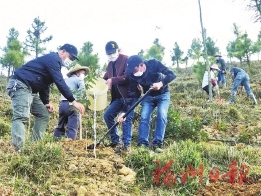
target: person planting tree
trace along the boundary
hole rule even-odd
[[[214,87],[218,88],[217,82],[215,76],[215,72],[220,71],[220,69],[219,69],[217,64],[213,64],[210,68],[210,75],[212,86],[212,94],[214,98],[215,96]],[[203,77],[202,85],[202,89],[209,95],[209,79],[208,70],[206,70]]]
[[[14,75],[10,78],[6,88],[7,92],[11,99],[13,112],[11,129],[12,143],[17,151],[21,151],[25,140],[25,127],[26,123],[29,119],[29,114],[32,113],[35,117],[33,129],[31,136],[31,141],[41,141],[44,135],[50,118],[50,113],[54,112],[54,107],[49,103],[50,87],[52,83],[55,83],[62,95],[82,114],[84,113],[85,109],[83,105],[75,100],[70,90],[64,80],[61,71],[62,66],[69,66],[77,57],[78,52],[76,47],[70,44],[66,44],[59,48],[59,52],[52,52],[32,60],[28,62],[18,69],[15,70]]]
[[[70,139],[75,140],[77,135],[78,127],[79,129],[80,116],[79,112],[73,108],[72,104],[61,94],[60,98],[59,109],[59,119],[58,124],[54,131],[54,135],[55,139],[60,139],[63,135],[67,138],[72,138]],[[75,100],[79,99],[84,95],[85,91],[85,87],[84,80],[85,76],[89,73],[89,68],[85,66],[82,66],[78,64],[76,64],[67,74],[68,78],[65,79],[65,82],[72,92],[75,99]],[[67,124],[67,130],[66,132],[65,128]]]
[[[148,149],[149,145],[150,119],[154,109],[157,108],[156,126],[154,136],[152,142],[152,147],[155,153],[163,153],[162,147],[165,133],[165,129],[167,124],[167,115],[170,102],[170,94],[168,84],[169,83],[176,78],[176,74],[171,70],[156,59],[152,59],[144,61],[139,55],[133,55],[128,58],[127,62],[127,66],[125,74],[129,75],[128,76],[129,82],[128,99],[126,99],[126,105],[125,112],[130,107],[133,101],[131,97],[136,97],[135,90],[141,86],[145,94],[148,90],[152,91],[145,97],[141,103],[142,107],[138,133],[139,133],[138,146],[142,146]],[[118,118],[119,123],[125,120],[121,117],[125,114],[123,112]]]
[[[232,67],[230,70],[231,77],[233,81],[233,85],[231,91],[230,104],[234,104],[235,102],[236,95],[237,91],[237,89],[240,85],[243,86],[247,94],[252,100],[255,105],[257,105],[257,101],[254,94],[253,93],[250,88],[250,78],[248,74],[242,69],[238,67]]]

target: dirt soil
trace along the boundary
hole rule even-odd
[[[102,144],[94,150],[94,149],[85,150],[88,145],[93,144],[93,141],[87,140],[77,140],[75,141],[67,140],[62,142],[57,142],[58,145],[62,146],[66,163],[66,168],[68,172],[67,175],[57,176],[57,179],[53,179],[53,183],[50,189],[54,192],[61,191],[67,192],[69,196],[83,195],[93,196],[106,195],[110,196],[113,195],[130,196],[139,194],[134,192],[129,188],[135,184],[136,174],[132,169],[126,167],[122,158],[123,155],[115,155],[112,148],[104,147]],[[241,187],[238,184],[232,185],[226,182],[211,183],[194,194],[197,196],[261,196],[261,180],[256,182],[251,184],[244,183]],[[7,153],[14,153],[11,143],[1,140],[0,142],[1,150]],[[147,194],[152,195],[148,192],[153,190],[148,190]],[[142,192],[146,195],[146,191]]]
[[[211,184],[196,192],[195,196],[260,196],[261,194],[261,181],[258,181],[258,182],[251,184],[243,184],[242,186],[236,185],[238,184],[232,185],[226,182],[219,182]]]
[[[52,177],[52,183],[49,190],[53,193],[58,192],[62,192],[70,196],[101,196],[99,195],[108,196],[116,196],[121,195],[125,196],[136,195],[128,188],[135,184],[136,177],[136,173],[132,170],[124,165],[124,162],[121,156],[115,154],[113,149],[102,145],[95,149],[86,150],[87,145],[93,144],[93,141],[83,140],[65,140],[56,144],[61,146],[63,150],[63,155],[66,162],[65,170],[57,175]],[[10,141],[0,140],[1,151],[5,153],[12,154],[16,153]],[[37,195],[51,195],[39,191]],[[2,188],[4,190],[5,186],[0,189],[0,196]]]
[[[69,141],[60,142],[60,144],[63,148],[65,153],[65,159],[67,163],[67,166],[70,172],[84,181],[84,184],[75,188],[71,193],[71,195],[110,195],[133,195],[126,190],[126,186],[134,184],[136,179],[136,173],[132,170],[124,165],[124,162],[121,156],[115,154],[113,149],[108,147],[104,147],[102,144],[98,147],[94,149],[86,149],[87,145],[93,144],[93,141],[87,140],[78,140],[74,141],[68,140]]]
[[[62,145],[66,153],[67,160],[71,160],[68,162],[68,166],[73,173],[73,168],[78,167],[76,172],[84,173],[89,177],[85,179],[92,184],[92,194],[102,195],[106,194],[111,195],[137,195],[134,193],[128,193],[124,191],[124,187],[118,187],[115,183],[115,179],[119,179],[124,184],[134,183],[136,174],[130,169],[125,167],[123,160],[120,156],[114,154],[113,149],[105,147],[101,145],[96,150],[96,160],[94,157],[94,150],[89,150],[85,153],[86,144],[86,140],[79,140],[73,142],[71,141],[63,142]],[[227,195],[234,196],[256,196],[261,195],[261,181],[251,184],[246,184],[246,183],[241,186],[237,184],[233,186],[226,182],[222,182],[212,183],[200,190],[195,193],[195,195],[200,196],[223,196]],[[120,168],[125,168],[131,175],[125,175],[125,177],[122,173],[118,173]],[[87,141],[88,145],[94,143],[91,141]],[[123,181],[123,176],[125,178]]]

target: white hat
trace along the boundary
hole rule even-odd
[[[214,64],[209,68],[214,69],[220,71],[220,69],[219,69],[217,64]]]

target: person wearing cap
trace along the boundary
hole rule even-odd
[[[220,82],[222,82],[222,88],[226,88],[226,64],[224,60],[225,59],[220,58],[222,57],[220,53],[216,53],[215,56],[217,65],[218,64],[220,64],[220,68],[219,66],[220,71],[218,73],[218,79],[217,84],[219,85]]]
[[[121,54],[118,45],[115,41],[108,41],[105,47],[106,54],[108,58],[108,65],[106,69],[106,73],[104,74],[103,79],[105,79],[111,94],[111,100],[110,104],[104,114],[104,119],[106,124],[109,130],[116,122],[115,121],[116,116],[123,110],[126,101],[128,90],[128,81],[126,76],[124,73],[126,69],[128,56]],[[126,119],[122,126],[122,139],[120,140],[119,132],[116,126],[112,131],[111,129],[110,136],[111,142],[109,146],[115,149],[115,153],[130,152],[130,148],[132,136],[132,119],[135,111],[131,111],[126,118]],[[140,91],[136,88],[137,98],[134,100],[137,100],[140,95]]]
[[[237,92],[237,87],[238,89],[239,85],[243,86],[247,94],[252,100],[255,105],[257,105],[257,101],[254,94],[253,93],[250,88],[250,79],[248,74],[242,69],[238,67],[232,67],[230,70],[231,77],[233,81],[233,85],[231,91],[230,104],[234,104]]]
[[[54,135],[55,139],[58,139],[64,136],[67,138],[71,138],[72,140],[76,140],[77,133],[79,126],[79,121],[80,116],[78,111],[74,109],[67,99],[62,95],[60,96],[59,113],[59,119],[58,124],[54,131]],[[78,64],[76,64],[67,74],[68,79],[66,77],[65,82],[73,94],[75,100],[79,99],[84,95],[85,91],[85,87],[84,80],[85,76],[89,73],[89,68],[85,66],[82,66]],[[67,131],[66,133],[65,127],[67,124]]]
[[[12,120],[11,129],[12,143],[17,151],[21,151],[23,144],[25,141],[25,125],[29,118],[30,111],[35,117],[35,119],[31,136],[31,141],[40,141],[43,137],[49,121],[50,115],[54,110],[54,108],[49,101],[50,85],[54,83],[65,98],[77,109],[82,113],[84,113],[85,109],[83,105],[77,102],[69,88],[64,81],[61,71],[62,66],[69,66],[77,57],[78,52],[75,46],[70,44],[66,44],[59,48],[59,52],[52,52],[32,60],[26,63],[21,67],[15,70],[14,75],[10,78],[6,88],[7,92],[11,99],[12,103],[13,116]]]
[[[133,103],[131,99],[134,95],[135,98],[135,90],[139,84],[145,94],[149,89],[153,90],[145,97],[141,103],[141,114],[138,133],[139,135],[138,146],[149,147],[150,119],[154,109],[157,108],[156,126],[155,129],[154,136],[152,140],[152,147],[155,153],[163,153],[162,147],[165,133],[165,129],[167,124],[167,115],[170,102],[170,94],[168,84],[176,78],[176,74],[171,70],[156,59],[152,59],[144,61],[139,55],[133,55],[128,58],[127,63],[127,68],[125,74],[127,74],[129,78],[129,86],[128,97],[126,105],[124,112],[126,112],[128,107]],[[125,121],[121,117],[125,114],[123,113],[119,116],[118,120],[120,123]]]
[[[215,76],[215,72],[218,71],[219,73],[220,69],[219,69],[217,64],[213,64],[210,68],[210,73],[211,83],[213,88],[211,88],[212,90],[212,94],[214,98],[215,96],[214,87],[218,86],[217,85],[217,82]],[[209,79],[208,70],[206,70],[203,77],[202,85],[202,89],[209,95]]]

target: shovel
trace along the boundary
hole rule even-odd
[[[153,90],[149,89],[143,96],[139,98],[137,102],[133,105],[131,107],[123,116],[122,118],[124,119],[141,101]],[[118,126],[119,122],[116,122],[104,135],[100,138],[96,144],[96,146],[99,146],[102,141],[104,140],[106,136],[108,136],[111,131],[117,126]],[[87,149],[94,149],[95,144],[90,144],[92,145],[87,146]]]

